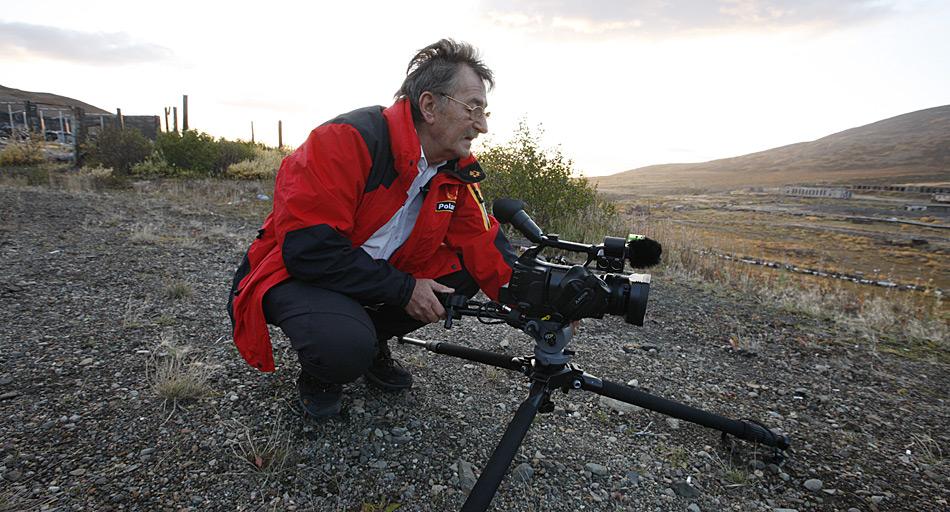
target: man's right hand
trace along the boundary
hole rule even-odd
[[[417,279],[409,302],[405,307],[406,312],[414,319],[428,323],[433,323],[445,318],[445,309],[435,293],[442,293],[449,294],[454,292],[454,289],[441,284],[431,279]]]

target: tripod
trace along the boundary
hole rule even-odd
[[[717,430],[741,439],[767,445],[779,450],[785,450],[790,446],[788,437],[774,432],[758,422],[746,419],[734,420],[590,375],[569,361],[574,352],[566,349],[572,338],[573,330],[571,326],[540,319],[526,318],[519,313],[494,303],[482,304],[465,300],[464,296],[450,296],[447,302],[445,328],[451,328],[453,319],[469,316],[505,322],[529,334],[536,342],[533,356],[517,357],[463,346],[446,342],[427,341],[401,336],[398,342],[424,348],[429,351],[518,372],[527,376],[531,383],[528,396],[520,405],[463,506],[462,512],[486,511],[537,413],[553,412],[554,405],[550,398],[552,391],[584,390]]]

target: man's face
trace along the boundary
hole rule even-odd
[[[474,71],[466,65],[461,67],[453,90],[448,93],[455,101],[440,95],[436,99],[435,116],[429,128],[434,147],[426,149],[426,157],[431,161],[449,160],[468,157],[471,152],[472,141],[481,133],[487,133],[487,119],[482,115],[472,115],[462,103],[472,107],[482,107],[481,112],[487,107],[486,93],[484,83]]]

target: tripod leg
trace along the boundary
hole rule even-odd
[[[582,389],[658,412],[670,416],[728,433],[740,439],[772,446],[782,450],[789,448],[791,442],[787,436],[778,434],[759,423],[751,420],[735,420],[718,415],[674,401],[646,393],[630,387],[604,380],[595,379],[585,380],[581,384]]]
[[[465,512],[479,512],[487,509],[516,453],[541,406],[549,395],[550,391],[545,384],[535,381],[531,386],[528,397],[520,406],[469,495],[461,510]]]

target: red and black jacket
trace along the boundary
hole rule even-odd
[[[417,278],[433,279],[460,270],[462,263],[487,295],[496,300],[500,287],[508,282],[515,255],[494,218],[487,213],[477,184],[485,176],[474,157],[446,163],[430,182],[417,222],[405,243],[386,261],[373,259],[360,246],[404,205],[408,189],[419,172],[420,144],[413,122],[409,102],[402,99],[389,108],[369,107],[344,114],[314,129],[301,147],[283,160],[276,178],[273,207],[235,275],[229,303],[235,343],[243,358],[251,365],[263,371],[274,371],[272,349],[262,307],[263,296],[272,286],[293,277],[351,296],[363,304],[407,305]]]

